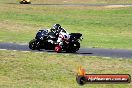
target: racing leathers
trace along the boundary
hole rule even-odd
[[[58,36],[57,42],[59,46],[62,46],[64,41],[67,43],[69,43],[69,39],[70,37],[69,33],[64,30],[61,30]]]

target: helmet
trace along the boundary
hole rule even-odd
[[[61,28],[61,25],[59,24],[54,24],[52,28],[51,27],[51,31],[55,33],[55,32],[59,32]]]
[[[61,28],[61,25],[60,24],[56,24],[53,26],[54,27],[52,28],[57,30]]]

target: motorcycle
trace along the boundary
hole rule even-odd
[[[80,33],[71,33],[70,35],[70,39],[69,39],[67,44],[67,41],[64,41],[62,46],[61,49],[57,42],[57,37],[53,32],[49,32],[46,30],[39,30],[36,35],[35,39],[31,40],[29,43],[29,48],[32,50],[39,50],[43,49],[48,50],[54,50],[58,53],[62,52],[63,51],[70,53],[74,53],[79,50],[80,46],[80,42],[78,42],[82,40],[81,38],[82,34]]]

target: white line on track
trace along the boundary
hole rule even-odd
[[[11,50],[14,51],[18,51],[16,50]]]
[[[8,51],[8,49],[0,49],[0,51]],[[23,52],[26,53],[26,52],[32,52],[32,51],[20,51],[20,52]],[[44,52],[34,52],[34,53],[44,53]],[[20,50],[11,50],[11,51],[15,51],[15,52]],[[10,50],[9,51],[10,51]]]
[[[42,52],[34,52],[37,53],[44,53]]]
[[[6,49],[0,49],[1,51],[4,50],[8,50]]]
[[[20,51],[23,52],[32,52],[30,51]]]

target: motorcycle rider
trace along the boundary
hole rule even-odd
[[[62,28],[60,24],[56,24],[52,26],[54,27],[51,28],[51,32],[52,32],[56,35],[57,39],[58,47],[59,49],[62,48],[62,47],[64,40],[67,44],[70,37],[69,33],[63,28]]]
[[[69,34],[64,28],[62,28],[60,24],[54,24],[52,28],[51,27],[50,31],[53,32],[57,37],[61,31],[62,32]]]

